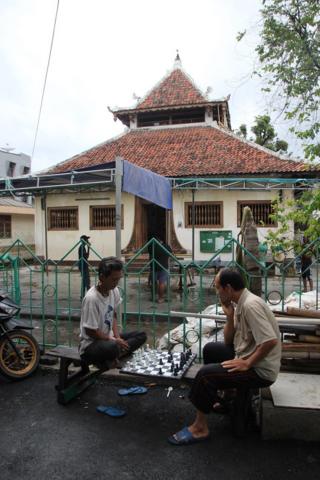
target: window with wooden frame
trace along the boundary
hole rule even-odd
[[[237,214],[237,220],[238,227],[240,227],[244,208],[247,206],[251,209],[255,223],[257,227],[276,227],[278,223],[274,221],[269,217],[273,212],[272,202],[267,200],[262,200],[260,201],[238,201]]]
[[[14,176],[15,168],[16,167],[16,163],[9,161],[8,164],[7,172],[7,176],[12,177]]]
[[[11,228],[12,222],[11,215],[0,215],[0,238],[2,239],[7,238],[11,238]]]
[[[52,207],[48,207],[48,230],[78,230],[78,207],[64,207],[60,208]]]
[[[219,228],[223,227],[223,202],[195,202],[194,207],[194,227],[215,227]],[[185,228],[192,228],[192,203],[187,202],[185,205]]]
[[[90,230],[109,230],[107,229],[114,230],[116,227],[116,209],[115,205],[105,205],[103,206],[90,206]],[[123,229],[124,224],[123,219],[123,204],[121,207],[121,228]]]

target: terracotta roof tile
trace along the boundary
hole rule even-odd
[[[179,68],[177,68],[168,76],[155,87],[154,87],[150,93],[146,95],[144,99],[137,105],[136,110],[166,106],[188,105],[201,104],[208,102],[208,101],[183,71]]]
[[[120,156],[130,162],[159,174],[171,177],[204,176],[237,175],[286,174],[304,172],[307,168],[303,162],[282,159],[277,155],[239,138],[219,128],[210,126],[192,127],[157,129],[141,129],[133,130],[119,137],[110,140],[53,167],[49,172],[57,173],[89,167],[114,161],[116,156]]]

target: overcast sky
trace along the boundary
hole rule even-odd
[[[230,105],[232,128],[237,128],[242,123],[252,124],[256,115],[268,112],[268,107],[260,92],[260,81],[250,78],[255,64],[254,50],[258,33],[260,0],[60,0],[55,36],[37,141],[32,164],[32,171],[38,171],[53,165],[123,132],[124,128],[120,121],[115,122],[106,107],[131,107],[135,105],[133,94],[143,96],[172,68],[177,48],[179,50],[183,68],[204,92],[208,86],[212,87],[210,98],[215,99],[231,94]],[[0,0],[1,31],[0,36],[0,102],[1,106],[0,127],[0,148],[8,145],[15,148],[14,152],[31,154],[32,150],[57,4],[57,0]],[[270,112],[282,137],[286,137],[285,126]],[[249,35],[239,44],[236,40],[237,32],[248,29]],[[290,142],[291,151],[295,148]]]

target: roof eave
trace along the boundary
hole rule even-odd
[[[228,105],[228,100],[215,100],[213,101],[205,102],[201,102],[189,104],[167,105],[162,105],[151,107],[145,108],[141,108],[123,109],[115,110],[109,109],[111,113],[115,116],[124,115],[129,115],[133,113],[143,113],[157,111],[162,110],[160,111],[184,109],[203,107],[213,106],[224,103]]]

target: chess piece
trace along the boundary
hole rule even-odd
[[[161,357],[159,363],[161,365],[163,365],[163,361]]]
[[[161,375],[163,375],[162,369],[160,366],[158,374]]]

